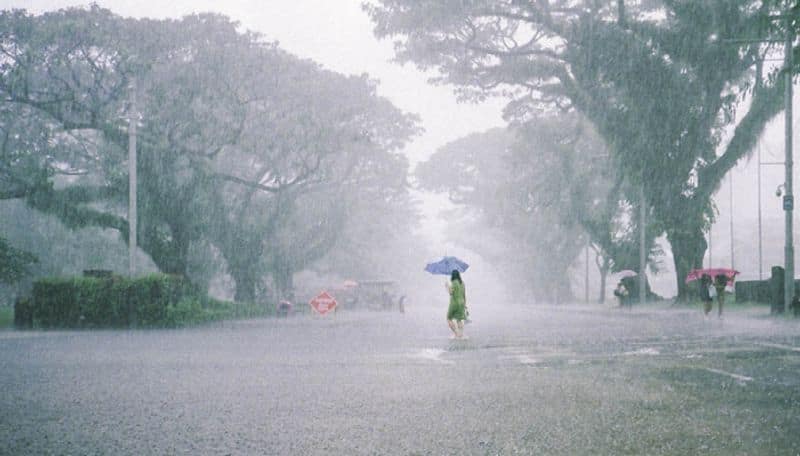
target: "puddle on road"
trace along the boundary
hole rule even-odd
[[[435,348],[425,348],[413,354],[407,356],[411,357],[410,358],[427,360],[445,364],[454,364],[454,361],[442,359],[441,357],[446,351],[446,350]]]
[[[528,365],[533,365],[540,364],[542,361],[538,359],[530,357],[530,356],[522,354],[516,355],[499,356],[498,359],[502,360],[506,360],[511,359],[516,360],[519,364]]]

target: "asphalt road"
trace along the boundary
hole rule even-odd
[[[295,318],[229,322],[185,330],[40,332],[0,331],[0,455],[55,455],[268,454],[280,455],[613,454],[800,454],[800,322],[770,318],[764,311],[730,311],[724,320],[703,318],[698,310],[657,306],[629,311],[609,307],[573,306],[470,310],[475,321],[467,327],[469,341],[450,341],[441,309],[409,308],[406,314],[342,312],[333,317],[299,316]]]

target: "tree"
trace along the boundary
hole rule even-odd
[[[409,0],[379,0],[366,7],[376,24],[375,33],[381,38],[394,37],[399,61],[414,61],[421,67],[440,71],[435,81],[457,83],[462,97],[479,100],[494,93],[511,96],[506,115],[523,119],[540,110],[575,109],[586,115],[606,141],[623,176],[634,186],[645,184],[646,202],[664,228],[674,254],[679,298],[688,294],[683,279],[690,268],[700,266],[706,247],[704,236],[713,215],[710,198],[727,172],[750,151],[765,124],[781,110],[782,77],[758,91],[752,91],[752,70],[765,51],[758,45],[727,41],[729,37],[763,38],[769,29],[763,25],[770,8],[760,2],[719,0],[705,2],[683,1],[602,2],[588,1],[470,1],[416,2]],[[723,133],[728,126],[734,129],[729,141],[722,143]],[[742,99],[749,99],[749,109],[742,115],[734,111],[743,109]]]
[[[127,238],[128,223],[123,216],[127,193],[127,119],[134,110],[143,114],[138,120],[139,245],[164,272],[186,275],[193,255],[206,249],[208,256],[222,255],[237,284],[237,300],[253,300],[258,283],[265,274],[273,274],[280,290],[290,289],[292,272],[325,254],[333,243],[338,231],[303,230],[297,214],[310,195],[333,189],[332,196],[359,187],[380,172],[388,154],[404,144],[416,130],[416,118],[403,113],[375,94],[375,83],[364,76],[345,77],[288,54],[255,34],[237,32],[237,24],[222,16],[210,14],[188,16],[177,22],[123,19],[95,6],[87,10],[69,9],[32,17],[21,11],[0,13],[0,20],[9,27],[0,40],[0,47],[8,56],[0,73],[1,106],[9,112],[24,110],[32,114],[21,136],[37,145],[13,146],[16,155],[24,151],[31,164],[0,171],[0,177],[9,176],[7,197],[24,197],[30,206],[55,215],[72,227],[92,225],[117,229]],[[57,190],[51,178],[61,168],[81,174]],[[63,160],[50,159],[58,150],[83,150],[85,157],[74,154]],[[17,116],[9,115],[2,127],[6,132],[18,128]],[[326,211],[320,219],[332,219]],[[135,107],[127,102],[135,97]]]
[[[6,239],[0,236],[0,283],[7,284],[12,284],[20,280],[29,273],[29,266],[37,261],[36,257],[28,252],[16,249],[9,245]]]
[[[514,275],[526,270],[523,281],[533,288],[538,300],[563,301],[572,297],[569,269],[588,240],[607,259],[605,270],[599,264],[601,274],[630,267],[628,251],[638,252],[638,237],[631,236],[619,220],[629,218],[631,207],[626,207],[618,189],[622,185],[610,166],[608,156],[602,141],[585,120],[575,115],[563,115],[533,120],[506,130],[498,129],[466,137],[445,146],[419,167],[417,173],[423,188],[447,192],[453,202],[466,205],[479,215],[477,233],[494,232],[496,237],[507,240],[492,252],[485,252],[488,243],[475,240],[475,248],[503,264],[521,256],[526,259],[520,264],[515,264],[506,275]],[[653,246],[654,234],[648,233],[648,244]],[[526,253],[520,256],[520,246],[524,246]],[[651,266],[653,262],[654,248],[650,257]]]
[[[220,232],[219,244],[228,261],[230,271],[237,282],[237,299],[254,299],[256,286],[264,275],[271,275],[277,292],[283,296],[291,294],[293,274],[326,254],[333,246],[348,215],[349,194],[375,191],[374,196],[380,197],[379,191],[393,190],[404,181],[393,179],[397,184],[389,186],[387,180],[375,187],[375,177],[381,177],[388,163],[392,172],[405,175],[407,165],[397,161],[391,153],[405,143],[417,130],[415,117],[402,113],[386,100],[375,95],[375,83],[362,76],[345,77],[319,68],[316,64],[294,60],[284,62],[280,74],[268,74],[269,81],[254,85],[253,91],[245,96],[257,101],[250,106],[239,143],[228,152],[225,163],[218,163],[221,175],[240,188],[229,188],[233,210],[221,218],[225,226]],[[236,160],[230,161],[231,154],[235,154]]]

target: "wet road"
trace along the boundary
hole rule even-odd
[[[724,320],[702,318],[697,310],[658,307],[629,311],[597,306],[565,306],[498,310],[474,309],[467,341],[450,341],[441,310],[409,309],[408,314],[341,313],[332,318],[297,317],[288,319],[231,322],[184,330],[66,332],[0,332],[0,454],[117,455],[168,454],[401,454],[418,455],[477,454],[800,454],[800,323],[765,317],[765,311],[731,311]]]

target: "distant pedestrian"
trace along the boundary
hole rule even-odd
[[[700,280],[700,298],[703,303],[704,309],[704,315],[708,315],[712,308],[713,297],[712,296],[712,289],[715,293],[715,290],[711,282],[712,282],[711,278],[708,274],[704,274]]]
[[[617,298],[619,307],[623,307],[626,299],[629,293],[626,287],[621,280],[618,283],[616,288],[613,293]]]
[[[714,284],[714,288],[716,292],[716,296],[718,305],[718,317],[722,318],[725,294],[725,290],[728,282],[728,277],[724,274],[719,274],[715,276]]]
[[[449,304],[447,314],[448,325],[453,333],[451,338],[462,339],[466,338],[463,333],[464,323],[466,319],[466,307],[465,288],[459,272],[456,270],[452,270],[450,282],[445,284],[449,295]]]
[[[385,290],[382,291],[381,299],[381,303],[382,309],[386,311],[391,310],[392,304],[392,299],[389,293]]]

